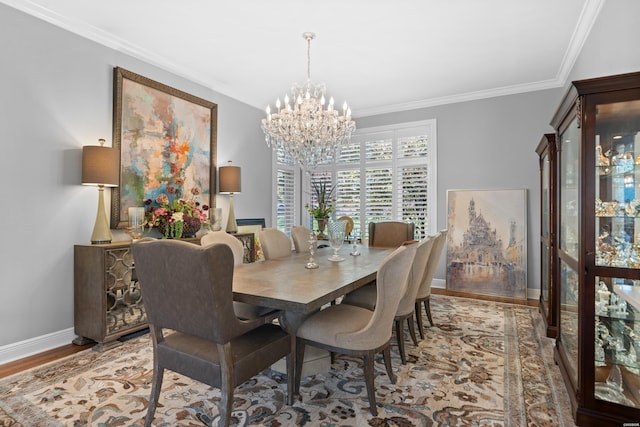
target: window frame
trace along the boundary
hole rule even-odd
[[[352,136],[351,143],[360,142],[360,160],[357,164],[332,161],[328,164],[319,166],[309,173],[300,169],[298,165],[282,165],[277,162],[277,155],[274,150],[273,158],[273,216],[277,225],[277,187],[277,169],[295,170],[296,174],[294,193],[299,201],[294,208],[294,223],[313,228],[313,218],[307,212],[305,207],[312,202],[311,188],[311,173],[329,173],[331,177],[331,182],[335,183],[338,173],[342,171],[358,169],[360,176],[360,190],[359,221],[366,221],[366,170],[372,167],[391,168],[393,187],[391,192],[392,198],[392,220],[402,220],[402,200],[397,189],[399,168],[410,166],[427,166],[427,226],[426,235],[434,235],[437,231],[437,123],[434,119],[357,129]],[[392,140],[391,159],[367,162],[365,157],[367,136],[380,135],[390,135]],[[398,140],[403,137],[427,135],[428,146],[426,158],[399,158],[399,145]],[[358,230],[358,234],[363,234],[366,238],[367,230],[365,226],[363,230]],[[335,220],[337,216],[335,211],[330,218]],[[411,128],[415,128],[416,132],[412,134]]]

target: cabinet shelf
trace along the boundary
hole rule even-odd
[[[614,292],[618,295],[629,304],[635,308],[636,310],[640,311],[640,286],[622,285],[614,285]],[[637,320],[640,321],[640,319]]]

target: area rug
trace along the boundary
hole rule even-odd
[[[301,398],[292,406],[286,405],[286,376],[270,368],[235,390],[233,421],[239,426],[476,426],[574,426],[568,411],[568,399],[551,356],[552,341],[543,336],[540,316],[535,308],[452,297],[433,295],[431,305],[435,325],[426,329],[424,339],[415,348],[407,338],[408,363],[402,366],[396,346],[392,348],[392,361],[398,380],[392,385],[386,375],[382,358],[376,361],[376,396],[378,404],[378,417],[370,414],[360,359],[337,356],[330,372],[304,378],[301,387]],[[120,347],[100,353],[88,350],[4,379],[0,381],[0,426],[142,426],[147,409],[152,375],[152,347],[148,334],[127,341]],[[166,370],[154,426],[190,426],[217,425],[220,391]]]

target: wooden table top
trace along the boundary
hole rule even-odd
[[[341,262],[332,262],[327,259],[334,253],[331,248],[321,248],[314,255],[315,262],[320,266],[316,269],[306,269],[305,266],[309,258],[309,253],[292,253],[289,257],[240,265],[235,266],[233,284],[234,300],[296,313],[310,313],[328,303],[370,282],[376,278],[377,269],[380,264],[394,249],[384,248],[371,248],[364,246],[359,246],[360,256],[349,256],[350,245],[344,245],[339,253],[345,259]]]

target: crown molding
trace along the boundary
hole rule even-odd
[[[485,90],[458,94],[443,97],[426,99],[404,103],[361,109],[354,113],[354,118],[405,111],[516,94],[562,87],[566,85],[568,77],[593,26],[606,0],[586,0],[568,46],[555,78],[548,80]],[[0,0],[0,2],[66,30],[100,44],[131,56],[222,94],[261,110],[254,100],[249,99],[231,88],[206,76],[185,68],[171,61],[165,57],[156,55],[100,29],[68,18],[28,0]]]

